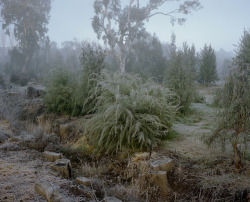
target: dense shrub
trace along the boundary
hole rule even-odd
[[[56,69],[58,70],[53,70],[48,81],[47,93],[44,100],[48,111],[51,112],[59,113],[60,114],[71,115],[74,106],[73,105],[73,99],[72,97],[74,93],[74,82],[73,75],[71,72],[61,69]]]
[[[151,148],[157,146],[161,139],[167,136],[174,118],[177,109],[178,97],[168,89],[161,86],[150,80],[146,81],[142,80],[139,76],[133,76],[129,74],[110,74],[106,71],[102,71],[98,81],[97,82],[97,88],[92,89],[92,93],[89,98],[91,99],[94,95],[97,101],[94,109],[95,113],[92,118],[88,119],[84,124],[84,128],[91,141],[95,146],[97,153],[113,153],[125,148],[135,149],[136,148]]]
[[[173,38],[172,41],[171,57],[169,61],[168,62],[168,67],[166,71],[165,82],[167,86],[175,91],[180,98],[180,105],[179,112],[186,114],[190,112],[190,108],[191,104],[194,100],[195,92],[195,87],[194,82],[196,73],[196,69],[195,69],[197,61],[196,62],[195,50],[194,46],[190,47],[188,47],[186,43],[183,44],[183,48],[181,49],[176,50],[175,43],[175,38]]]
[[[94,106],[93,100],[87,100],[86,98],[88,97],[91,90],[93,88],[96,86],[96,79],[99,75],[101,70],[105,68],[106,67],[105,60],[106,55],[104,50],[98,45],[94,43],[90,43],[86,42],[84,44],[80,58],[81,65],[84,66],[82,70],[78,72],[76,79],[77,80],[75,88],[76,88],[74,95],[74,106],[73,115],[81,115],[86,114],[89,110],[93,108]]]
[[[23,86],[27,85],[28,81],[29,81],[27,77],[27,75],[20,73],[16,73],[12,72],[10,77],[10,81],[15,84],[17,84]]]
[[[46,105],[49,112],[54,112],[59,114],[63,114],[77,116],[86,114],[90,109],[94,107],[94,103],[93,100],[85,99],[89,96],[90,90],[96,86],[96,76],[97,78],[101,69],[105,68],[105,53],[100,46],[93,43],[87,43],[87,42],[83,45],[82,52],[80,59],[83,69],[73,72],[61,68],[54,70],[48,79],[47,94],[45,100]]]

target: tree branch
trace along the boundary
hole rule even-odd
[[[176,9],[172,11],[167,13],[159,12],[154,13],[148,16],[147,19],[148,19],[156,15],[162,15],[174,17],[170,14],[178,13],[182,13],[178,10],[180,9]]]

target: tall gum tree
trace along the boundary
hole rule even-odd
[[[134,39],[146,36],[145,23],[151,18],[156,15],[160,15],[169,16],[171,23],[177,22],[180,24],[184,23],[186,19],[182,17],[178,17],[179,14],[183,14],[186,15],[191,13],[191,11],[197,10],[201,8],[199,0],[192,0],[182,1],[182,3],[178,3],[178,7],[174,9],[167,12],[163,12],[157,11],[162,5],[168,2],[173,1],[179,2],[181,0],[150,0],[142,6],[140,5],[141,1],[139,0],[127,0],[128,5],[123,6],[124,2],[122,4],[120,0],[94,0],[94,9],[95,13],[94,17],[92,21],[92,26],[98,38],[103,40],[105,45],[109,46],[109,53],[113,54],[119,61],[120,74],[125,72],[125,62],[127,54],[127,47]]]
[[[51,0],[0,0],[0,11],[2,19],[0,19],[2,23],[2,29],[8,34],[10,33],[10,29],[14,28],[14,35],[17,42],[17,46],[18,50],[23,57],[24,63],[22,68],[22,72],[25,73],[31,59],[35,51],[39,48],[41,44],[47,42],[48,38],[46,34],[48,30],[46,26],[49,22],[50,16],[49,14],[51,9]]]

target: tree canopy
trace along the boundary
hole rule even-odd
[[[38,49],[40,45],[48,41],[46,34],[48,30],[46,26],[47,26],[50,18],[51,0],[0,0],[1,14],[3,21],[2,27],[8,35],[10,33],[10,29],[13,28],[14,30],[14,35],[16,40],[18,44],[18,50],[23,57],[24,62],[24,66],[22,67],[22,71],[26,71],[29,62],[34,53],[34,51]]]
[[[192,10],[198,10],[201,6],[199,0],[194,0],[182,1],[176,9],[169,11],[165,13],[156,11],[157,9],[171,0],[149,0],[146,5],[140,6],[141,1],[130,0],[128,5],[123,6],[120,0],[94,0],[94,7],[95,15],[93,19],[92,24],[94,30],[97,35],[98,39],[102,39],[107,46],[108,44],[110,53],[116,56],[119,61],[120,71],[122,73],[126,72],[125,71],[126,50],[128,46],[134,39],[146,36],[145,24],[150,18],[156,15],[164,15],[170,17],[171,23],[177,22],[181,24],[186,20],[182,17],[177,17],[179,13],[185,15],[191,13]],[[117,47],[118,50],[114,49]]]

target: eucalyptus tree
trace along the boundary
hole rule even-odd
[[[232,69],[228,78],[221,92],[221,101],[223,109],[218,116],[217,126],[215,130],[213,135],[210,137],[209,142],[211,144],[218,140],[225,145],[226,142],[231,142],[234,153],[234,162],[237,168],[241,168],[241,158],[239,145],[245,145],[245,149],[249,149],[250,135],[250,73],[250,32],[245,31],[245,32],[240,42],[236,57],[234,58],[233,65]]]
[[[105,45],[109,46],[109,53],[113,54],[119,60],[119,64],[120,72],[123,73],[125,72],[125,64],[127,53],[127,48],[130,43],[136,38],[145,37],[146,33],[145,27],[145,23],[151,18],[156,15],[162,15],[170,17],[170,21],[173,23],[177,22],[180,24],[184,23],[186,19],[182,17],[178,17],[179,14],[190,14],[194,10],[198,10],[201,6],[199,0],[190,0],[182,1],[182,3],[178,3],[178,7],[165,13],[157,10],[164,4],[170,2],[170,0],[150,0],[143,4],[143,6],[140,5],[141,1],[139,0],[136,1],[134,0],[127,1],[126,5],[119,0],[94,0],[94,7],[95,15],[93,19],[92,24],[94,30],[97,35],[98,39],[102,39]],[[179,2],[179,0],[175,0],[175,1]]]
[[[49,15],[51,7],[51,0],[0,0],[0,5],[2,20],[2,29],[5,30],[6,34],[10,34],[10,31],[13,27],[14,31],[15,40],[17,41],[17,49],[22,56],[23,61],[22,72],[25,73],[33,55],[35,51],[39,48],[41,44],[48,42],[48,38],[46,34],[48,30],[47,25],[49,23],[50,15]]]

